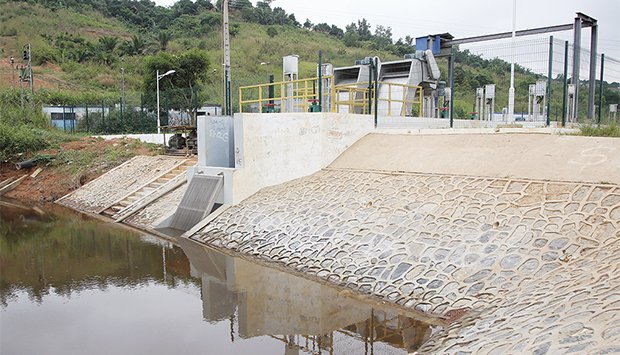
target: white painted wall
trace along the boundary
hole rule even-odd
[[[136,134],[114,135],[105,135],[93,136],[95,137],[99,137],[104,139],[109,140],[117,138],[130,138],[137,139],[145,143],[164,144],[164,134],[159,134],[153,133],[155,134]],[[171,137],[169,133],[166,137],[167,138]]]
[[[449,119],[441,118],[426,118],[386,116],[378,118],[378,128],[393,129],[435,129],[448,128],[450,127],[450,123]],[[532,122],[518,121],[514,122],[492,121],[456,119],[453,122],[453,128],[494,128],[498,126],[503,126],[512,124],[526,128],[543,127],[545,126],[545,122]]]
[[[208,174],[223,173],[225,177],[224,190],[218,203],[236,204],[265,187],[279,184],[312,174],[327,166],[356,141],[375,129],[373,116],[352,114],[332,113],[275,113],[271,114],[241,113],[234,115],[235,169],[208,167],[196,167],[190,170],[190,176],[201,171]]]

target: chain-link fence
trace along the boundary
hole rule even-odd
[[[510,64],[513,60],[515,64],[514,86],[515,90],[514,109],[514,121],[535,121],[544,122],[548,117],[550,121],[565,122],[597,123],[600,115],[601,124],[614,119],[613,105],[620,103],[620,61],[609,56],[597,55],[594,105],[594,117],[588,118],[588,109],[590,85],[590,51],[584,48],[579,49],[579,80],[573,80],[573,45],[566,41],[552,37],[525,38],[519,37],[514,40],[506,39],[466,44],[461,45],[456,54],[456,63],[454,71],[455,117],[462,118],[470,108],[473,114],[483,105],[494,113],[492,117],[496,120],[506,119],[508,109],[510,78]],[[490,98],[486,96],[487,85],[494,85],[494,95]],[[601,86],[601,62],[603,62],[603,81]]]
[[[157,132],[158,122],[161,127],[180,127],[195,126],[197,116],[204,115],[217,115],[222,113],[218,105],[203,103],[196,91],[191,91],[183,89],[170,89],[159,92],[159,105],[156,92],[145,96],[139,93],[131,93],[117,99],[109,99],[90,100],[84,103],[69,99],[67,105],[61,100],[55,100],[55,104],[42,104],[42,111],[49,119],[51,124],[55,127],[66,132],[73,133],[106,134],[151,133]]]

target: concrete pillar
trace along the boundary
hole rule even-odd
[[[588,99],[588,119],[594,119],[595,87],[596,67],[597,45],[598,38],[597,33],[597,29],[598,27],[596,23],[594,23],[591,28],[590,56],[589,88]]]
[[[580,61],[581,37],[581,19],[577,16],[574,21],[574,25],[573,58],[573,67],[572,84],[575,84],[575,91],[573,107],[574,116],[576,120],[578,116],[577,112],[578,106],[579,77]]]

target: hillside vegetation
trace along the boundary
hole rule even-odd
[[[52,103],[99,103],[103,100],[119,102],[120,96],[121,68],[124,67],[124,85],[128,105],[153,107],[152,89],[148,81],[154,75],[148,68],[149,57],[167,54],[180,56],[189,51],[200,51],[206,59],[204,72],[192,87],[191,102],[221,104],[222,57],[220,1],[200,0],[180,0],[167,9],[148,1],[120,0],[66,0],[61,2],[53,0],[0,0],[0,53],[3,58],[14,56],[21,64],[21,51],[26,43],[31,43],[33,50],[35,89],[46,88],[54,99]],[[415,50],[413,43],[415,34],[398,39],[393,39],[389,24],[371,24],[361,18],[342,29],[326,23],[313,23],[299,19],[280,8],[271,6],[271,1],[260,1],[254,6],[247,0],[231,0],[232,92],[235,100],[238,86],[267,82],[269,74],[274,74],[277,82],[281,77],[282,55],[297,54],[300,58],[300,78],[315,76],[318,50],[323,50],[324,60],[338,66],[352,65],[355,60],[368,56],[379,56],[383,61],[396,59]],[[499,59],[486,60],[465,51],[457,51],[455,74],[455,116],[465,118],[473,110],[475,88],[496,82],[498,99],[496,111],[505,106],[509,79],[509,64]],[[528,85],[543,77],[517,65],[515,86],[520,93],[527,92]],[[0,66],[0,90],[12,88],[14,70],[3,60]],[[554,78],[552,103],[555,108],[561,107],[561,78]],[[603,103],[618,102],[618,90],[605,90]],[[527,96],[522,94],[516,98],[516,111],[527,110]],[[162,81],[163,91],[182,90],[167,81]],[[442,77],[447,80],[447,64],[441,59]]]

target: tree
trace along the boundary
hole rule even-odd
[[[373,41],[379,49],[385,49],[392,44],[392,32],[391,27],[385,27],[381,25],[377,25],[375,29],[375,34],[373,38]]]
[[[272,38],[278,35],[278,32],[276,28],[270,26],[270,27],[267,28],[267,34]]]
[[[330,29],[329,34],[337,38],[342,39],[344,35],[344,31],[338,27],[334,25],[332,25]]]
[[[163,52],[157,55],[147,57],[145,65],[144,78],[144,95],[146,104],[151,107],[155,107],[156,97],[156,72],[164,73],[170,70],[175,70],[175,73],[167,76],[160,80],[160,95],[163,99],[167,108],[182,110],[189,112],[193,110],[195,119],[195,110],[201,106],[200,92],[201,88],[201,83],[205,81],[207,77],[207,72],[210,66],[208,56],[205,51],[195,49],[183,53],[178,56]]]
[[[104,52],[113,53],[118,43],[118,38],[109,36],[105,36],[98,39],[100,49]]]
[[[329,34],[330,30],[331,30],[331,26],[326,23],[318,23],[313,27],[313,31],[322,33]]]
[[[163,51],[166,51],[167,47],[168,44],[172,37],[170,33],[166,31],[161,31],[160,33],[159,31],[157,38],[160,45],[160,49]]]
[[[308,19],[306,19],[303,25],[303,28],[309,30],[311,30],[314,26],[312,22]]]
[[[358,20],[357,27],[357,33],[359,36],[360,40],[369,40],[372,38],[372,34],[370,29],[371,25],[367,22],[367,20],[363,18],[364,19]]]
[[[357,45],[360,39],[360,37],[358,33],[357,26],[355,23],[351,23],[345,27],[345,32],[343,38],[344,44],[349,47],[353,47]]]
[[[121,51],[126,55],[139,55],[143,53],[146,47],[146,42],[141,36],[133,35],[131,41],[124,41],[121,45]]]

